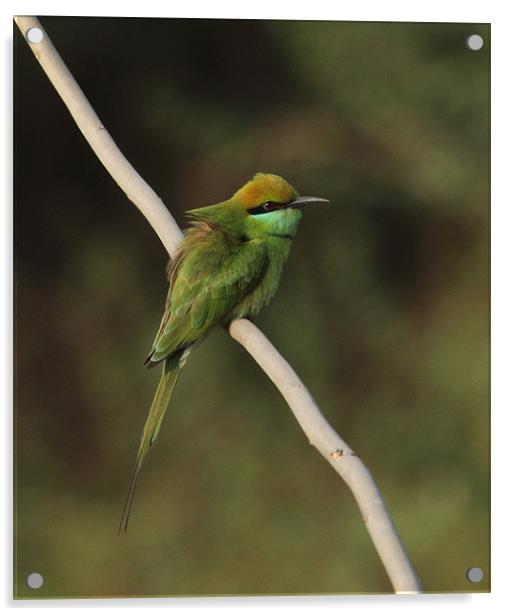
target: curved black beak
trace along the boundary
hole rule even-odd
[[[310,205],[317,204],[325,204],[330,203],[328,199],[310,196],[299,196],[287,205],[289,206],[287,207],[300,208]]]

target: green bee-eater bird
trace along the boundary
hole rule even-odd
[[[299,196],[298,192],[281,177],[267,173],[258,173],[229,199],[218,204],[187,211],[191,223],[177,252],[168,264],[169,289],[163,317],[151,350],[145,362],[147,368],[163,363],[162,374],[142,433],[136,461],[122,515],[119,530],[126,530],[138,475],[147,454],[157,437],[175,386],[192,347],[216,324],[226,324],[237,318],[256,316],[263,306],[267,305],[277,290],[283,266],[287,258],[302,215],[300,207],[329,201],[322,198]]]

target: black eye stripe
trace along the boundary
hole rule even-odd
[[[256,215],[266,213],[280,209],[287,206],[284,204],[280,204],[272,201],[268,201],[256,207],[247,210],[249,214]]]

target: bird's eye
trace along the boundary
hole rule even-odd
[[[267,201],[256,207],[249,209],[248,212],[253,215],[256,215],[276,210],[283,206],[275,202],[271,201]]]

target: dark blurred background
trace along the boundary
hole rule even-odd
[[[472,591],[489,589],[489,26],[467,24],[348,23],[45,17],[41,23],[122,151],[184,226],[184,211],[225,199],[258,170],[284,175],[300,192],[330,198],[331,207],[306,212],[277,296],[256,321],[303,379],[331,423],[367,463],[378,484],[427,591]],[[140,434],[160,373],[142,366],[161,318],[166,292],[166,253],[153,231],[96,159],[15,27],[15,202],[16,364],[15,592],[17,596],[68,596],[384,592],[392,590],[348,488],[307,441],[280,395],[246,352],[218,329],[193,354],[180,382],[159,439],[142,472],[128,535],[117,537],[117,526]],[[43,588],[30,591],[24,580],[34,570],[45,576]],[[481,52],[469,51],[464,39],[476,32],[486,41]],[[480,585],[466,582],[465,571],[479,565],[486,574]]]

